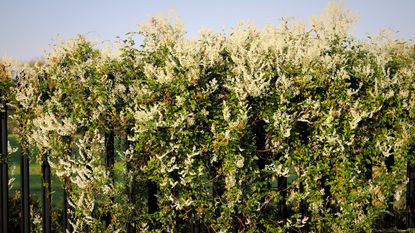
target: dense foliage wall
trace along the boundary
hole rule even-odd
[[[180,22],[170,22],[162,17],[155,17],[122,42],[119,56],[108,55],[81,36],[54,48],[43,65],[27,67],[4,62],[1,88],[15,107],[22,149],[40,162],[47,158],[55,174],[65,182],[72,208],[71,223],[75,231],[126,231],[126,224],[133,222],[140,230],[188,232],[187,223],[199,221],[203,229],[213,232],[229,232],[235,229],[245,232],[282,232],[295,229],[318,232],[324,231],[347,232],[371,231],[388,210],[403,208],[406,183],[406,168],[413,165],[415,101],[414,82],[415,46],[411,43],[378,37],[359,41],[347,33],[354,19],[334,4],[322,16],[311,19],[309,28],[302,23],[283,21],[279,27],[270,26],[260,29],[250,24],[241,24],[228,33],[202,32],[198,38],[188,39]],[[114,132],[117,139],[117,162],[123,167],[115,172],[107,167],[105,157],[108,136]],[[157,204],[151,211],[147,202],[148,187],[157,187]],[[132,204],[127,191],[132,185],[137,192],[136,203]],[[109,212],[110,224],[102,224]],[[136,35],[142,35],[143,41],[140,46]],[[287,188],[280,188],[288,180]]]

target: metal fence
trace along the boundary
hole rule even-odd
[[[9,167],[7,158],[8,136],[7,128],[8,124],[8,111],[14,111],[8,107],[3,99],[1,103],[0,121],[1,129],[1,161],[0,172],[1,176],[0,197],[0,233],[4,233],[9,232],[9,189],[8,185],[9,179]],[[404,230],[415,228],[415,165],[407,164],[407,176],[408,180],[406,194],[406,209],[402,211],[405,216],[398,219],[394,216],[387,218],[384,226],[389,227],[397,227]],[[30,232],[30,205],[29,192],[30,188],[29,171],[29,151],[22,151],[20,160],[21,176],[20,193],[21,191],[21,209],[20,228],[21,232],[26,233]],[[51,170],[46,156],[44,157],[41,168],[42,174],[42,189],[41,193],[42,213],[42,224],[43,232],[52,232],[51,224],[52,224],[51,212],[52,207],[51,202]],[[115,156],[114,139],[115,135],[114,131],[110,131],[105,137],[106,161],[106,165],[109,170],[112,170],[115,160]],[[62,223],[63,232],[72,231],[69,221],[69,212],[71,207],[68,202],[68,180],[65,180],[64,185]],[[149,181],[147,184],[147,205],[149,213],[154,213],[158,211],[157,196],[157,184]],[[265,146],[265,131],[263,125],[257,124],[255,133],[257,139],[256,143],[258,153],[266,153]],[[278,177],[278,186],[277,188],[283,197],[287,197],[287,190],[288,186],[286,177]],[[128,189],[128,196],[131,203],[135,203],[137,198],[136,187],[133,183]],[[289,207],[287,207],[283,199],[278,206],[280,216],[284,218],[288,215]],[[197,220],[190,224],[190,231],[194,233],[202,232],[200,221]],[[138,231],[132,223],[125,227],[129,233]],[[219,195],[223,191],[218,187],[214,188],[213,192]],[[109,212],[108,215],[104,220],[108,226],[111,220]],[[307,207],[304,202],[301,209],[304,215],[307,211]],[[258,163],[260,168],[265,166],[265,162],[260,159]],[[388,163],[389,168],[394,164],[393,157]],[[330,187],[325,187],[327,190],[326,195],[330,195]],[[370,179],[372,174],[369,172],[366,177]],[[238,232],[236,223],[233,231]],[[307,225],[302,231],[307,232]],[[373,169],[369,163],[369,170]]]
[[[0,159],[1,163],[0,170],[1,179],[0,194],[0,233],[5,233],[10,232],[9,223],[9,189],[8,185],[9,181],[9,165],[7,157],[8,155],[8,114],[14,112],[3,99],[1,105],[0,120],[1,130],[1,155]],[[21,182],[20,186],[21,198],[21,205],[20,232],[27,233],[31,232],[30,206],[29,151],[21,151],[20,166],[20,170]],[[41,167],[42,188],[41,193],[42,215],[42,228],[44,233],[55,232],[52,229],[52,220],[51,216],[52,212],[51,196],[52,192],[51,187],[51,171],[47,156],[44,156]],[[62,228],[63,232],[72,231],[69,221],[69,214],[71,207],[68,201],[68,193],[70,189],[68,185],[69,180],[65,179],[63,186],[63,199]],[[115,134],[113,130],[105,136],[106,166],[111,171],[115,162],[115,153],[114,142]],[[157,185],[152,182],[148,182],[148,207],[149,213],[153,213],[157,211]],[[136,188],[133,184],[129,189],[129,198],[132,203],[136,203]],[[136,232],[136,228],[133,223],[125,227],[129,233]],[[111,220],[109,212],[104,220],[108,226]],[[199,232],[199,226],[192,226],[195,233]]]

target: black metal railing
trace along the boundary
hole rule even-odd
[[[0,214],[1,214],[0,221],[1,232],[4,233],[8,232],[8,177],[7,146],[7,108],[6,101],[2,99],[1,104],[2,111],[0,111],[0,125],[1,129],[0,130],[1,137],[0,142],[1,156],[0,161],[1,159],[0,173],[1,177],[0,194],[1,195],[0,199],[0,209],[1,207]]]
[[[0,233],[5,233],[9,232],[9,206],[8,183],[9,181],[7,151],[8,142],[7,121],[9,108],[3,99],[1,102],[0,121],[0,135],[1,133],[0,144],[1,155],[0,178],[1,182],[0,189]],[[30,216],[30,201],[29,196],[30,192],[29,167],[29,150],[22,146],[20,163],[21,171],[21,211],[20,228],[22,233],[31,232],[30,225],[31,221]],[[52,232],[52,224],[51,213],[52,209],[51,200],[51,170],[47,158],[49,153],[44,153],[42,160],[42,191],[41,195],[42,205],[42,222],[43,232],[47,233]],[[406,195],[406,216],[405,220],[407,228],[415,228],[415,165],[407,164],[407,175],[408,181]],[[257,150],[260,156],[258,162],[260,167],[265,166],[265,160],[261,157],[266,155],[267,152],[265,148],[266,133],[262,122],[259,122],[255,130],[256,138]],[[63,232],[72,231],[69,219],[71,208],[67,200],[71,190],[68,178],[66,178],[64,184],[64,192],[63,196],[64,206],[62,224]],[[113,172],[115,152],[114,143],[114,130],[111,130],[106,136],[106,164],[109,171]],[[157,184],[149,180],[147,183],[147,188],[148,210],[150,214],[158,211],[158,206],[157,193],[158,189]],[[130,202],[135,205],[137,190],[134,186],[135,182],[133,180],[128,188]],[[286,197],[287,181],[285,177],[278,177],[278,189],[282,192],[284,197]],[[190,232],[198,233],[202,231],[200,220],[198,218],[190,224]],[[285,205],[285,201],[281,201],[280,208],[280,215],[285,217],[289,208]],[[132,221],[127,226],[128,232],[137,232],[136,226]],[[107,225],[111,223],[111,213],[108,213],[105,221]],[[307,208],[301,207],[302,215],[307,215]],[[235,221],[234,231],[237,232],[239,223]],[[394,161],[388,161],[388,167],[392,166]],[[24,137],[20,143],[26,143]],[[300,184],[300,193],[302,188]]]

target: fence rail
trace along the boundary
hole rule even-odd
[[[0,205],[1,220],[0,225],[0,233],[7,233],[9,224],[8,185],[9,180],[8,171],[7,151],[8,139],[7,124],[8,112],[12,109],[8,109],[5,101],[1,101],[2,110],[0,116],[1,124],[1,161],[0,172],[1,176]],[[21,158],[21,210],[22,215],[20,220],[21,232],[30,232],[30,211],[29,192],[30,188],[29,171],[29,151],[22,151]],[[47,158],[48,154],[44,154],[41,168],[42,174],[42,191],[41,195],[42,205],[42,222],[43,232],[47,233],[52,232],[52,225],[51,214],[52,210],[51,199],[51,170]],[[405,229],[415,228],[415,165],[407,163],[407,176],[408,180],[406,194],[406,208]],[[63,211],[62,228],[64,232],[72,230],[69,220],[71,208],[68,202],[68,196],[70,192],[69,181],[67,177],[64,182]],[[157,184],[148,180],[147,185],[148,211],[150,214],[158,211],[157,188]],[[114,164],[115,149],[114,148],[114,131],[112,130],[106,136],[106,165],[108,170],[112,171]],[[266,134],[263,123],[259,122],[256,126],[256,142],[258,154],[266,153],[265,146]],[[278,185],[277,189],[282,193],[283,198],[287,198],[287,181],[286,177],[278,177]],[[137,189],[133,181],[128,188],[129,192],[129,199],[133,206],[136,201]],[[190,231],[194,233],[198,233],[202,231],[200,220],[198,219],[190,223]],[[287,215],[289,208],[282,199],[279,208],[279,215],[283,218]],[[132,219],[126,227],[128,233],[136,232],[136,226]],[[301,203],[301,214],[307,217],[307,210],[306,203]],[[392,221],[393,224],[387,223],[388,226],[396,226],[397,220],[389,217],[385,221]],[[260,168],[265,166],[265,161],[259,156],[258,164]],[[372,165],[366,165],[371,169],[367,173],[367,179],[371,178]],[[109,212],[104,221],[108,225],[111,220]],[[238,232],[238,222],[235,220],[233,232]],[[387,164],[388,168],[392,166],[394,162],[393,156]],[[221,190],[215,190],[219,187],[214,188],[215,195],[220,195]],[[323,187],[328,188],[323,177],[321,181]],[[330,196],[329,190],[326,194],[328,200]],[[307,225],[302,229],[307,231],[308,227]],[[300,192],[304,185],[300,184]]]
[[[1,177],[0,196],[1,194],[0,202],[0,206],[1,210],[0,211],[1,215],[0,220],[1,229],[2,233],[8,232],[8,179],[8,174],[7,151],[7,110],[6,101],[2,99],[1,106],[4,111],[0,111],[0,124],[1,128],[0,131],[1,137],[0,141],[1,145],[0,144],[1,150],[1,163],[0,170]]]

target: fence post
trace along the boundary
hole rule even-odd
[[[387,213],[384,219],[384,225],[387,229],[388,228],[396,226],[397,219],[395,218],[394,214],[393,203],[394,199],[393,194],[389,199],[387,204],[388,206],[388,210],[390,213],[391,214]],[[394,154],[393,154],[386,158],[385,164],[388,172],[392,173],[392,167],[395,165],[395,161]]]
[[[157,212],[158,210],[157,188],[157,184],[149,179],[147,181],[147,202],[148,212],[149,214],[153,214]],[[151,222],[149,225],[149,229],[152,230],[156,227]]]
[[[156,183],[149,180],[147,184],[148,194],[148,210],[149,214],[152,214],[158,211],[158,206],[157,201],[158,203],[157,196],[157,185]]]
[[[136,177],[135,173],[133,173],[131,178],[131,182],[127,188],[128,188],[128,194],[129,200],[133,207],[133,213],[131,213],[130,214],[127,226],[127,232],[129,233],[133,233],[137,231],[136,229],[136,225],[134,221],[131,217],[131,214],[135,217],[136,197],[136,187],[137,189]],[[126,131],[125,143],[126,147],[125,149],[128,150],[130,146],[130,144],[128,140],[128,136],[131,132],[130,128],[127,128]],[[132,171],[133,167],[132,165],[133,165],[131,161],[129,161],[126,166],[127,166],[127,172]]]
[[[196,211],[194,211],[194,213],[195,219],[193,223],[192,221],[190,228],[191,226],[191,233],[200,233],[200,220],[198,216],[197,215]]]
[[[1,159],[0,157],[1,163],[0,170],[1,180],[0,193],[1,197],[0,203],[1,211],[0,224],[1,222],[0,232],[4,233],[8,233],[8,172],[7,149],[7,110],[6,101],[2,99],[2,112],[0,113],[1,123],[0,121],[1,131],[1,138],[0,142],[1,146]]]
[[[410,228],[415,228],[415,165],[411,165],[409,161],[408,160],[407,167],[407,179],[408,177],[409,181],[407,184],[406,204],[407,206],[407,227]]]
[[[129,189],[129,198],[130,202],[133,206],[133,211],[132,215],[135,216],[136,198],[136,188],[135,175],[133,175],[132,181],[130,187],[128,187]],[[128,233],[131,233],[136,232],[136,225],[134,221],[131,217],[131,213],[129,217],[128,229]],[[131,168],[130,164],[128,167],[128,170],[132,169]]]
[[[115,133],[113,128],[111,128],[109,132],[105,134],[105,141],[106,161],[106,167],[107,169],[110,173],[110,177],[112,181],[113,185],[114,183],[114,175],[113,168],[115,161],[115,150],[114,143]],[[105,217],[106,226],[108,227],[110,225],[111,221],[111,211],[108,211]],[[114,202],[114,197],[111,197],[111,201]]]
[[[364,165],[366,170],[364,175],[367,182],[369,182],[372,178],[373,171],[372,170],[373,166],[372,165],[372,161],[370,157],[366,159],[367,160]],[[372,196],[369,196],[369,203],[370,204],[366,205],[365,214],[367,214],[367,207],[372,205]]]
[[[278,190],[283,198],[283,200],[281,200],[279,204],[280,214],[283,220],[288,218],[288,209],[286,204],[286,200],[288,192],[287,188],[288,190],[287,178],[283,176],[279,176],[278,179]]]
[[[51,177],[50,166],[48,162],[48,158],[47,154],[44,154],[42,165],[42,222],[43,232],[46,233],[50,233],[51,231]]]
[[[258,168],[262,171],[265,167],[265,162],[264,155],[266,146],[266,133],[264,128],[265,126],[265,122],[261,120],[253,125],[256,141],[256,153],[258,157]],[[265,182],[266,180],[260,172],[260,182]],[[259,227],[260,231],[265,231],[264,227],[261,223]],[[261,198],[261,202],[265,202],[265,198]],[[268,187],[268,183],[267,181],[267,185]],[[233,230],[235,230],[236,226]]]
[[[65,177],[64,180],[64,188],[63,199],[64,203],[63,220],[63,232],[68,232],[66,231],[72,232],[72,228],[69,221],[69,212],[71,211],[71,207],[69,204],[68,197],[69,199],[70,186],[70,182],[68,177]]]
[[[297,126],[300,133],[300,141],[301,141],[303,145],[307,146],[309,143],[310,132],[311,130],[307,122],[301,121],[297,121],[298,126]],[[307,200],[303,199],[302,199],[300,203],[300,211],[302,218],[306,218],[309,217],[308,206]],[[303,194],[305,193],[305,182],[301,180],[302,172],[301,174],[301,170],[298,176],[300,179],[299,188],[299,192]],[[308,220],[302,228],[301,227],[301,232],[309,232],[309,224]]]
[[[70,215],[71,210],[72,212],[72,208],[69,203],[69,195],[71,191],[71,185],[70,180],[68,176],[64,176],[63,192],[64,190],[63,197],[63,208],[64,206],[63,213],[63,232],[68,232],[66,231],[72,232],[72,226],[69,221]],[[72,139],[71,136],[64,136],[62,139],[63,143],[65,143],[65,153],[68,155],[72,155],[71,142]]]
[[[29,233],[30,231],[30,212],[29,191],[29,151],[27,147],[27,143],[24,138],[22,138],[21,147],[21,192],[22,214],[22,225],[21,225],[23,233]]]

